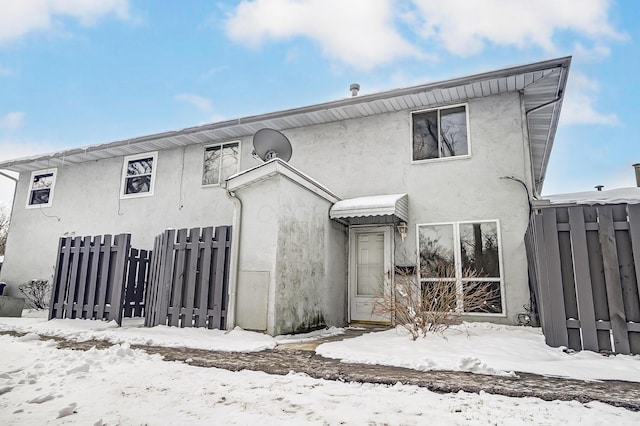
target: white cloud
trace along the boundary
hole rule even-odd
[[[191,94],[186,93],[174,96],[176,100],[186,103],[194,107],[200,111],[207,114],[211,114],[213,111],[213,107],[211,101],[201,96],[195,94]]]
[[[597,111],[595,104],[595,99],[599,90],[598,83],[594,80],[590,79],[585,75],[579,72],[572,72],[569,81],[563,104],[560,122],[565,125],[570,124],[588,124],[615,125],[619,124],[619,118],[614,114],[608,114]]]
[[[423,38],[435,40],[447,51],[460,56],[467,56],[480,53],[489,44],[499,46],[514,46],[520,48],[536,46],[552,53],[556,48],[553,39],[554,34],[560,31],[570,31],[593,40],[608,39],[621,39],[625,36],[616,31],[609,22],[608,15],[611,0],[582,0],[578,2],[558,0],[486,0],[481,2],[464,0],[412,0],[416,10],[418,22],[413,24]]]
[[[24,118],[26,114],[22,112],[10,112],[5,115],[0,117],[0,129],[2,129],[10,131],[14,131],[20,128],[24,122]]]
[[[14,69],[6,67],[0,65],[0,76],[12,76],[17,74],[17,73]]]
[[[229,16],[226,22],[226,32],[231,39],[249,46],[258,47],[267,40],[286,40],[296,37],[305,37],[319,44],[325,57],[342,62],[361,70],[369,70],[379,65],[404,57],[421,57],[421,52],[401,36],[394,24],[395,2],[391,0],[261,0],[246,1],[240,3]]]
[[[226,119],[226,117],[222,115],[215,113],[213,105],[210,100],[199,95],[185,93],[174,96],[176,100],[187,104],[195,108],[207,116],[204,121],[199,122],[199,125],[201,125],[209,123],[222,121]]]
[[[599,43],[594,44],[592,47],[588,47],[578,42],[574,44],[573,54],[574,58],[587,61],[596,61],[601,59],[610,55],[611,51],[609,47],[606,46]]]
[[[88,26],[93,25],[103,16],[112,14],[121,19],[127,19],[129,15],[129,0],[24,0],[8,1],[0,1],[0,43],[16,40],[32,32],[37,31],[47,30],[53,27],[57,19],[64,17],[70,17],[76,19],[83,25]]]

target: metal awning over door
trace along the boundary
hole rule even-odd
[[[335,203],[330,210],[330,218],[349,225],[364,224],[375,224],[396,223],[400,221],[408,222],[408,194],[390,194],[388,195],[375,195],[342,200]]]

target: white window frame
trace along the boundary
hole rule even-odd
[[[471,134],[469,114],[469,103],[460,103],[458,104],[454,104],[432,108],[418,110],[410,112],[410,148],[411,164],[417,164],[466,159],[471,158],[472,154]],[[414,160],[413,156],[414,130],[414,114],[417,114],[434,111],[438,111],[438,126],[440,126],[440,111],[458,107],[465,107],[465,116],[467,131],[467,154],[454,156],[433,158],[430,159]]]
[[[154,195],[155,181],[158,162],[158,151],[150,152],[126,156],[124,157],[123,162],[120,191],[120,199],[126,199],[152,196]],[[128,194],[125,193],[128,166],[129,162],[145,158],[153,158],[149,192]]]
[[[416,252],[418,264],[418,281],[421,286],[423,282],[455,282],[457,295],[461,297],[463,290],[463,283],[468,281],[493,283],[499,282],[500,289],[501,313],[471,312],[460,311],[460,315],[471,316],[506,317],[506,307],[505,296],[503,256],[500,221],[497,219],[486,219],[484,220],[473,220],[449,222],[425,223],[416,224]],[[459,225],[464,224],[477,224],[480,223],[495,223],[496,227],[498,243],[498,253],[500,277],[498,279],[494,277],[475,277],[470,279],[462,277],[462,269]],[[454,257],[455,278],[441,278],[421,277],[420,252],[420,226],[437,226],[439,225],[451,225],[453,229]]]
[[[31,175],[29,187],[27,195],[26,205],[26,209],[45,208],[51,207],[53,203],[54,191],[55,186],[57,179],[57,168],[50,168],[41,170],[33,171]],[[53,173],[53,181],[49,190],[49,196],[48,203],[40,204],[30,204],[33,188],[34,178],[39,175],[43,175]]]
[[[233,140],[229,141],[209,144],[203,146],[202,157],[202,168],[200,176],[201,176],[201,185],[203,188],[216,187],[221,187],[223,180],[220,175],[222,171],[222,167],[219,167],[218,183],[206,184],[202,183],[204,176],[204,156],[208,148],[210,148],[218,146],[222,147],[225,145],[230,145],[237,144],[238,148],[238,160],[236,170],[234,174],[240,172],[241,148],[242,145],[240,140]],[[222,156],[219,160],[222,161]]]

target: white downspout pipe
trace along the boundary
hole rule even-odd
[[[240,235],[242,208],[242,204],[240,199],[236,197],[235,193],[231,191],[225,190],[227,196],[234,204],[234,211],[232,229],[230,257],[230,265],[228,289],[228,301],[226,321],[226,327],[227,331],[232,330],[235,326],[236,296],[239,257]]]

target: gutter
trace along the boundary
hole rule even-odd
[[[560,75],[558,83],[558,91],[554,99],[532,108],[525,112],[527,127],[529,127],[529,115],[550,106],[556,107],[557,103],[563,101],[566,84],[566,81],[570,65],[570,62],[560,66]],[[542,158],[541,169],[541,176],[546,175],[546,164],[553,141],[550,142],[549,138],[552,133],[554,134],[557,128],[558,121],[553,122],[552,120]],[[536,181],[535,176],[535,170],[532,170],[532,175],[534,178],[534,189],[535,199],[540,197],[539,191],[544,181]],[[564,59],[569,59],[572,57],[568,57]],[[531,146],[529,148],[531,151]]]
[[[226,320],[226,331],[232,330],[235,326],[236,297],[239,257],[240,232],[242,209],[242,203],[240,199],[236,197],[235,192],[224,189],[227,196],[234,204],[234,211],[232,229],[230,257],[228,292],[228,302]]]

